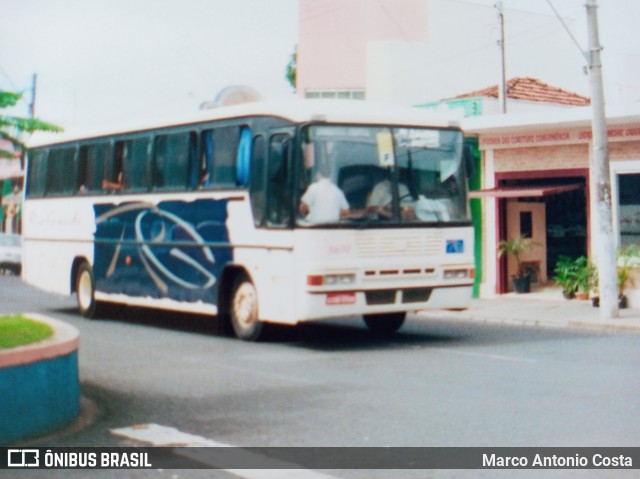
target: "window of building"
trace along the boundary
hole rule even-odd
[[[311,99],[342,99],[365,100],[366,96],[365,90],[348,90],[307,90],[305,93],[305,97]]]
[[[618,214],[618,222],[620,238],[620,247],[623,248],[633,245],[640,246],[640,173],[618,174],[618,203],[619,207]]]

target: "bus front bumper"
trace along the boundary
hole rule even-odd
[[[446,286],[422,287],[408,287],[393,289],[380,289],[356,291],[345,291],[311,292],[305,293],[304,298],[300,303],[301,308],[300,315],[301,321],[357,315],[396,312],[408,312],[432,309],[464,309],[469,306],[472,296],[472,283]]]

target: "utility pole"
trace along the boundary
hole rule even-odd
[[[617,268],[612,223],[612,204],[607,132],[601,60],[597,13],[597,0],[586,0],[587,21],[589,42],[589,69],[591,93],[592,115],[592,137],[590,161],[590,192],[592,211],[596,214],[591,216],[594,250],[597,268],[601,318],[608,319],[618,317]]]
[[[500,21],[500,40],[497,41],[501,49],[501,79],[499,87],[499,94],[498,94],[501,112],[504,115],[507,111],[507,94],[506,71],[505,46],[505,26],[502,0],[498,0],[495,6],[498,11],[498,17]]]
[[[37,74],[33,74],[32,79],[31,98],[31,102],[29,106],[29,116],[32,118],[36,117],[35,116],[36,95],[37,83]]]

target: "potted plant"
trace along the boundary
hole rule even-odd
[[[560,256],[557,262],[554,270],[555,274],[555,281],[557,285],[561,286],[563,295],[566,299],[573,299],[578,288],[576,269],[577,271],[576,265],[573,259],[567,256]]]
[[[623,257],[622,261],[618,261],[617,270],[617,278],[618,300],[619,308],[627,308],[627,298],[625,294],[625,290],[629,277],[632,266],[630,262],[628,257]]]
[[[632,269],[638,264],[637,262],[640,257],[640,251],[636,246],[631,246],[624,250],[618,250],[617,255],[617,280],[618,302],[619,308],[623,309],[627,307],[627,298],[625,294],[626,287],[629,280]],[[597,307],[599,306],[599,296],[595,295],[592,300],[593,305]]]
[[[597,280],[597,271],[595,267],[587,257],[581,256],[574,261],[575,271],[575,279],[577,288],[575,295],[577,299],[588,299],[591,291],[593,290]]]
[[[508,240],[503,240],[499,242],[497,251],[498,257],[502,257],[504,255],[509,255],[513,257],[516,262],[516,274],[512,276],[512,283],[516,293],[528,293],[530,290],[530,276],[524,272],[522,265],[522,255],[532,249],[537,244],[530,239],[520,235]]]

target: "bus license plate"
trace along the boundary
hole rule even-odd
[[[338,293],[327,293],[326,300],[326,305],[336,305],[355,304],[356,300],[355,292],[342,292]]]

